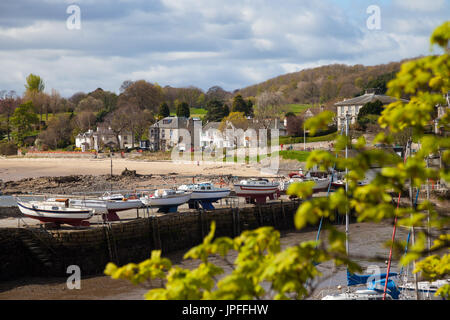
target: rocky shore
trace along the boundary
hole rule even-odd
[[[163,174],[165,175],[139,174],[134,170],[125,169],[120,175],[112,175],[108,174],[98,175],[73,175],[54,177],[47,177],[27,178],[16,181],[8,181],[0,183],[0,187],[3,195],[24,194],[37,194],[41,193],[48,194],[65,194],[99,192],[113,190],[130,190],[152,188],[165,186],[170,187],[177,184],[192,183],[194,177],[194,182],[207,181],[211,181],[214,183],[222,183],[227,185],[240,178],[229,175],[219,176],[199,175],[193,176],[179,175],[175,173]]]

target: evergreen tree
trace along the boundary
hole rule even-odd
[[[190,116],[190,110],[189,105],[185,102],[180,102],[182,103],[178,103],[176,107],[176,113],[177,117],[184,117],[189,118]]]
[[[359,111],[357,119],[358,124],[364,129],[366,129],[368,124],[373,122],[374,124],[376,121],[376,116],[382,115],[381,114],[383,110],[383,104],[381,101],[377,100],[375,101],[366,103]]]
[[[369,102],[365,104],[364,105],[359,111],[358,116],[358,120],[365,116],[369,114],[380,115],[383,110],[383,103],[379,100],[377,100],[373,102]]]
[[[164,102],[160,105],[159,109],[158,114],[161,118],[164,118],[170,116],[170,111],[169,107],[166,102]]]
[[[31,101],[29,101],[16,108],[13,115],[11,119],[11,124],[15,127],[16,131],[15,130],[14,135],[19,145],[23,145],[24,139],[28,136],[32,134],[33,129],[33,125],[37,124],[39,123],[39,119],[36,113],[33,105]]]
[[[231,112],[242,112],[244,113],[246,117],[251,116],[253,113],[253,104],[250,100],[246,102],[240,94],[239,94],[234,97],[232,105]]]
[[[219,100],[212,100],[208,102],[207,107],[208,112],[207,113],[204,118],[205,123],[206,122],[220,122],[224,117],[228,116],[230,112],[228,106],[223,104],[223,102]]]

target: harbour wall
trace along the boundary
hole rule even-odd
[[[170,252],[187,249],[199,244],[208,233],[212,221],[216,222],[216,237],[224,236],[235,237],[245,230],[249,230],[264,226],[272,226],[279,230],[294,229],[294,215],[300,203],[299,199],[238,208],[224,208],[211,211],[184,212],[140,218],[84,229],[70,229],[48,230],[41,228],[0,228],[0,280],[9,280],[25,276],[67,276],[66,270],[69,265],[76,265],[80,267],[82,275],[92,275],[101,274],[109,261],[121,265],[132,262],[139,262],[149,258],[151,250],[161,249],[163,255]]]

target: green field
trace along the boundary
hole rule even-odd
[[[306,136],[306,142],[313,142],[328,141],[332,141],[336,139],[338,133],[336,132],[330,134],[321,136],[311,137]],[[297,137],[285,136],[283,137],[279,137],[279,143],[285,145],[299,143],[303,143],[304,141],[303,137]]]
[[[279,151],[279,155],[284,159],[287,159],[296,160],[300,162],[305,162],[310,154],[310,152],[306,151],[289,150],[285,150],[283,151]]]
[[[286,106],[287,110],[286,113],[288,112],[292,112],[296,114],[299,114],[305,111],[309,108],[313,108],[313,106],[308,104],[289,104],[287,105]]]
[[[190,117],[195,117],[202,118],[206,115],[207,111],[206,109],[200,108],[190,108]],[[170,115],[172,116],[176,116],[176,114],[175,112],[171,112]]]

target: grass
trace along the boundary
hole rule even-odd
[[[191,114],[202,115],[206,115],[207,111],[206,109],[200,108],[190,108],[190,112]]]
[[[311,108],[314,106],[307,104],[288,104],[287,106],[286,104],[287,110],[286,112],[292,112],[295,114],[299,114],[305,111],[309,108]]]
[[[284,159],[296,160],[300,162],[305,162],[310,154],[310,152],[306,151],[289,150],[285,150],[283,151],[279,151],[279,155]]]
[[[201,119],[206,115],[207,111],[206,109],[200,108],[190,108],[190,117],[194,117],[201,118]],[[171,112],[170,115],[172,116],[176,116],[176,114],[175,112]]]
[[[284,159],[296,160],[300,162],[305,162],[311,152],[306,151],[288,150],[283,151],[279,151],[279,156]],[[167,152],[159,151],[157,152],[146,152],[141,155],[135,157],[135,159],[151,161],[166,160],[171,160],[171,152],[169,151]],[[254,156],[250,159],[248,155],[243,158],[235,156],[232,162],[237,163],[245,163],[247,164],[257,162],[259,163],[261,160],[273,156],[271,155],[262,154],[256,156],[256,160]],[[218,163],[223,162],[227,162],[227,157],[223,156],[222,158],[214,158]],[[190,153],[190,160],[193,161],[195,160],[194,153]],[[201,160],[215,161],[214,160],[205,158]],[[182,153],[179,153],[180,157],[182,157]]]
[[[335,140],[338,134],[339,133],[335,132],[330,134],[321,136],[310,137],[306,136],[306,142],[316,142],[327,141],[331,141]],[[285,136],[283,137],[279,137],[279,143],[285,145],[299,143],[303,143],[304,141],[303,137],[297,137]]]

